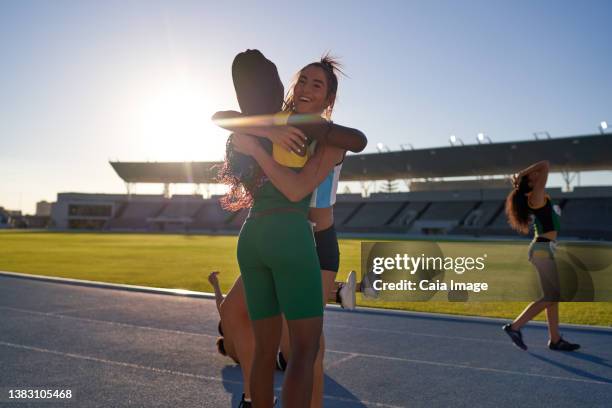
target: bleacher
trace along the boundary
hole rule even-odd
[[[355,230],[368,229],[379,231],[383,231],[388,223],[396,216],[405,204],[404,202],[386,202],[375,202],[367,202],[360,206],[348,221],[343,224],[344,230]]]
[[[481,236],[518,236],[507,224],[504,206],[507,189],[443,191],[421,191],[405,193],[388,193],[372,194],[368,199],[355,194],[338,195],[334,211],[335,226],[340,233],[365,234],[386,234]],[[102,229],[112,231],[151,231],[207,233],[212,232],[237,233],[248,214],[247,210],[234,213],[223,210],[220,205],[219,196],[206,199],[199,195],[177,196],[166,198],[162,196],[117,195],[109,198],[113,203],[114,213]],[[612,187],[576,187],[573,192],[565,193],[556,188],[546,190],[562,210],[561,225],[561,236],[574,239],[612,239]],[[83,201],[83,195],[78,195],[79,200]]]
[[[219,196],[205,201],[200,209],[195,216],[193,222],[189,226],[189,230],[194,231],[212,231],[238,230],[246,218],[247,212],[245,209],[237,213],[234,213],[226,211],[222,208],[219,202]]]
[[[429,205],[429,202],[423,202],[416,201],[412,202],[408,202],[387,226],[388,230],[391,232],[396,232],[400,233],[409,231],[413,224],[416,219],[426,210]]]
[[[352,197],[348,200],[339,195],[335,210],[335,223],[339,232],[354,233],[393,233],[480,236],[517,236],[516,232],[511,229],[507,222],[504,206],[507,189],[475,191],[420,192],[391,194],[374,194],[368,199],[359,199]],[[575,239],[612,240],[612,187],[576,187],[573,192],[565,193],[558,188],[547,189],[553,200],[562,209],[561,226],[561,236]]]
[[[150,227],[149,219],[153,218],[160,214],[167,204],[167,200],[160,196],[157,198],[151,198],[147,200],[140,200],[128,201],[123,204],[116,217],[107,222],[106,229],[116,231],[148,231]]]
[[[564,234],[581,237],[595,239],[599,238],[612,239],[612,197],[600,198],[583,198],[569,199],[562,208],[562,226]]]
[[[504,211],[504,202],[509,190],[508,175],[543,159],[549,161],[551,173],[562,173],[568,185],[572,175],[588,172],[612,170],[611,150],[612,140],[608,134],[588,134],[553,138],[449,146],[349,155],[344,160],[340,181],[370,183],[385,180],[404,180],[411,191],[399,193],[374,193],[367,197],[356,194],[339,194],[334,209],[334,222],[339,233],[389,235],[445,235],[493,237],[497,236],[518,237],[508,225]],[[168,231],[203,233],[237,233],[248,212],[230,213],[221,208],[217,197],[205,199],[200,196],[174,196],[170,198],[101,194],[60,193],[52,212],[53,224],[57,229],[96,228],[102,223],[105,230]],[[595,239],[612,239],[612,187],[575,187],[572,192],[562,192],[560,188],[548,188],[548,192],[565,213],[561,222],[561,237]],[[212,185],[218,183],[217,172],[220,162],[109,162],[114,171],[129,187],[138,184],[163,184],[166,195],[174,184]],[[89,205],[110,208],[112,212],[93,219],[84,211],[72,216],[68,210],[72,205],[85,206]]]

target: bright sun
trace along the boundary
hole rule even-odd
[[[212,124],[210,117],[215,110],[210,103],[212,93],[207,91],[206,86],[193,80],[182,80],[168,83],[152,90],[142,105],[141,116],[141,148],[147,159],[158,161],[189,161],[218,159],[222,158],[224,150],[226,133]]]

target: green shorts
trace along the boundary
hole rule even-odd
[[[322,279],[312,229],[305,215],[295,212],[281,212],[247,219],[242,227],[238,242],[237,256],[245,291],[248,309],[251,320],[258,320],[284,314],[287,320],[292,320],[323,316]]]

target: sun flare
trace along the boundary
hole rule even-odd
[[[193,80],[183,80],[168,83],[153,89],[142,105],[140,118],[141,122],[141,147],[148,159],[162,161],[208,160],[212,157],[222,158],[223,147],[225,143],[224,132],[218,128],[211,122],[210,117],[216,110],[211,102],[212,92],[208,92],[206,86]]]

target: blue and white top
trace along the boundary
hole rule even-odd
[[[311,197],[310,206],[312,208],[325,208],[332,207],[336,201],[336,194],[340,173],[342,166],[343,160],[334,167],[323,181],[313,192]]]

